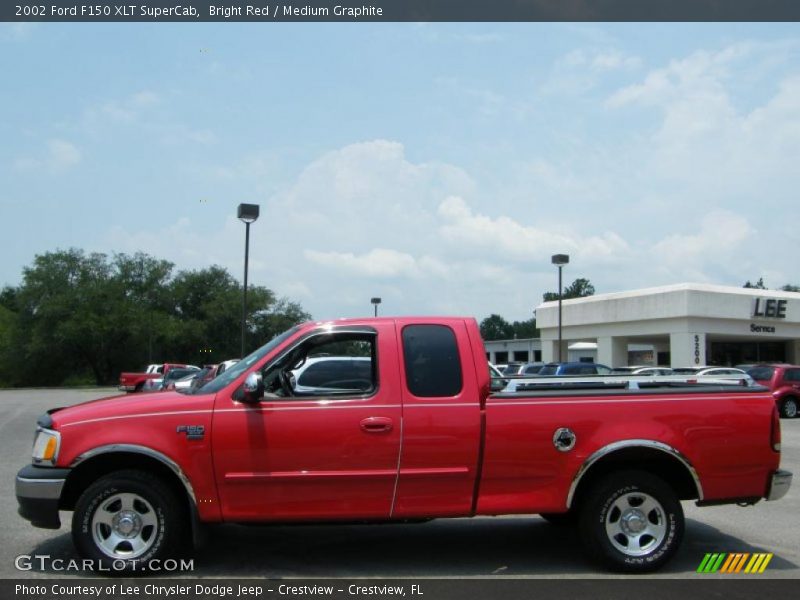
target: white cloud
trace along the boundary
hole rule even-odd
[[[22,22],[16,22],[14,23],[0,23],[0,41],[18,42],[23,41],[29,38],[38,25],[38,23]]]
[[[419,276],[420,270],[414,257],[406,253],[384,248],[375,248],[364,254],[356,256],[352,253],[332,252],[323,252],[312,250],[305,250],[304,254],[307,259],[321,266],[348,271],[357,275],[386,278]]]
[[[671,234],[654,244],[650,252],[651,264],[658,267],[658,271],[665,280],[671,282],[683,281],[718,282],[721,274],[743,281],[749,277],[759,276],[751,274],[750,269],[759,274],[765,265],[753,265],[749,258],[751,243],[757,237],[757,231],[744,216],[721,210],[708,212],[698,223],[687,222],[688,226],[695,225],[696,230],[692,233],[681,233]]]
[[[644,64],[640,57],[624,53],[616,49],[593,49],[577,48],[556,60],[549,76],[542,84],[539,89],[541,94],[564,97],[585,95],[599,85],[606,79],[618,73],[627,73],[638,69]]]
[[[81,153],[75,145],[67,141],[59,139],[53,139],[48,141],[48,165],[55,170],[62,170],[77,165],[81,160]]]
[[[507,216],[494,218],[473,212],[462,198],[451,196],[443,201],[438,209],[438,213],[445,223],[438,228],[444,239],[462,248],[481,249],[493,249],[503,256],[516,261],[531,262],[541,262],[552,254],[562,252],[574,254],[590,264],[621,256],[629,251],[628,244],[617,234],[613,232],[591,235],[559,233],[532,226],[524,225]]]
[[[62,139],[53,138],[47,141],[44,149],[39,157],[22,157],[17,159],[14,163],[15,170],[24,171],[38,171],[45,170],[52,174],[60,173],[70,169],[80,163],[82,158],[82,152],[72,143]]]
[[[577,49],[568,53],[557,62],[557,66],[575,68],[584,67],[597,72],[621,70],[631,70],[639,68],[642,64],[642,60],[639,56],[628,55],[616,49],[604,50],[593,50]]]

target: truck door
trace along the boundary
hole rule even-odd
[[[401,431],[401,399],[397,388],[398,374],[397,340],[394,325],[389,321],[364,327],[328,327],[313,331],[262,368],[266,396],[257,404],[243,404],[224,391],[217,395],[212,436],[216,477],[224,520],[284,520],[365,518],[389,518],[397,472]]]
[[[453,320],[447,324],[418,322],[398,322],[398,336],[401,342],[403,413],[403,444],[397,490],[392,514],[393,518],[467,515],[471,513],[476,480],[481,434],[480,397],[474,362],[465,322]],[[484,361],[480,368],[489,369]]]

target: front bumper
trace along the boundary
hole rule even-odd
[[[36,527],[51,529],[58,529],[61,525],[58,509],[62,490],[71,469],[41,467],[29,465],[19,471],[16,478],[16,495],[19,506],[18,513]]]
[[[128,392],[135,391],[136,387],[136,386],[123,385],[119,385],[118,388],[120,391],[124,391]]]
[[[791,472],[780,469],[772,474],[766,499],[768,501],[777,500],[783,497],[788,491],[791,485],[793,475]]]

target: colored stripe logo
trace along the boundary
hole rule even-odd
[[[722,573],[731,574],[746,573],[750,574],[763,573],[773,557],[773,553],[707,553],[697,569],[697,573]]]

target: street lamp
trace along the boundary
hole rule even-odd
[[[378,315],[378,305],[382,303],[380,302],[382,301],[380,297],[373,297],[372,299],[371,297],[371,302],[374,306],[374,316],[377,317]]]
[[[551,256],[551,262],[558,267],[558,362],[562,362],[562,267],[569,263],[569,255],[563,254],[557,254]]]
[[[241,325],[241,357],[245,356],[247,298],[248,276],[249,246],[249,234],[250,224],[256,221],[259,215],[259,205],[242,203],[238,207],[237,212],[237,216],[246,226],[245,252],[244,267],[244,278]]]

